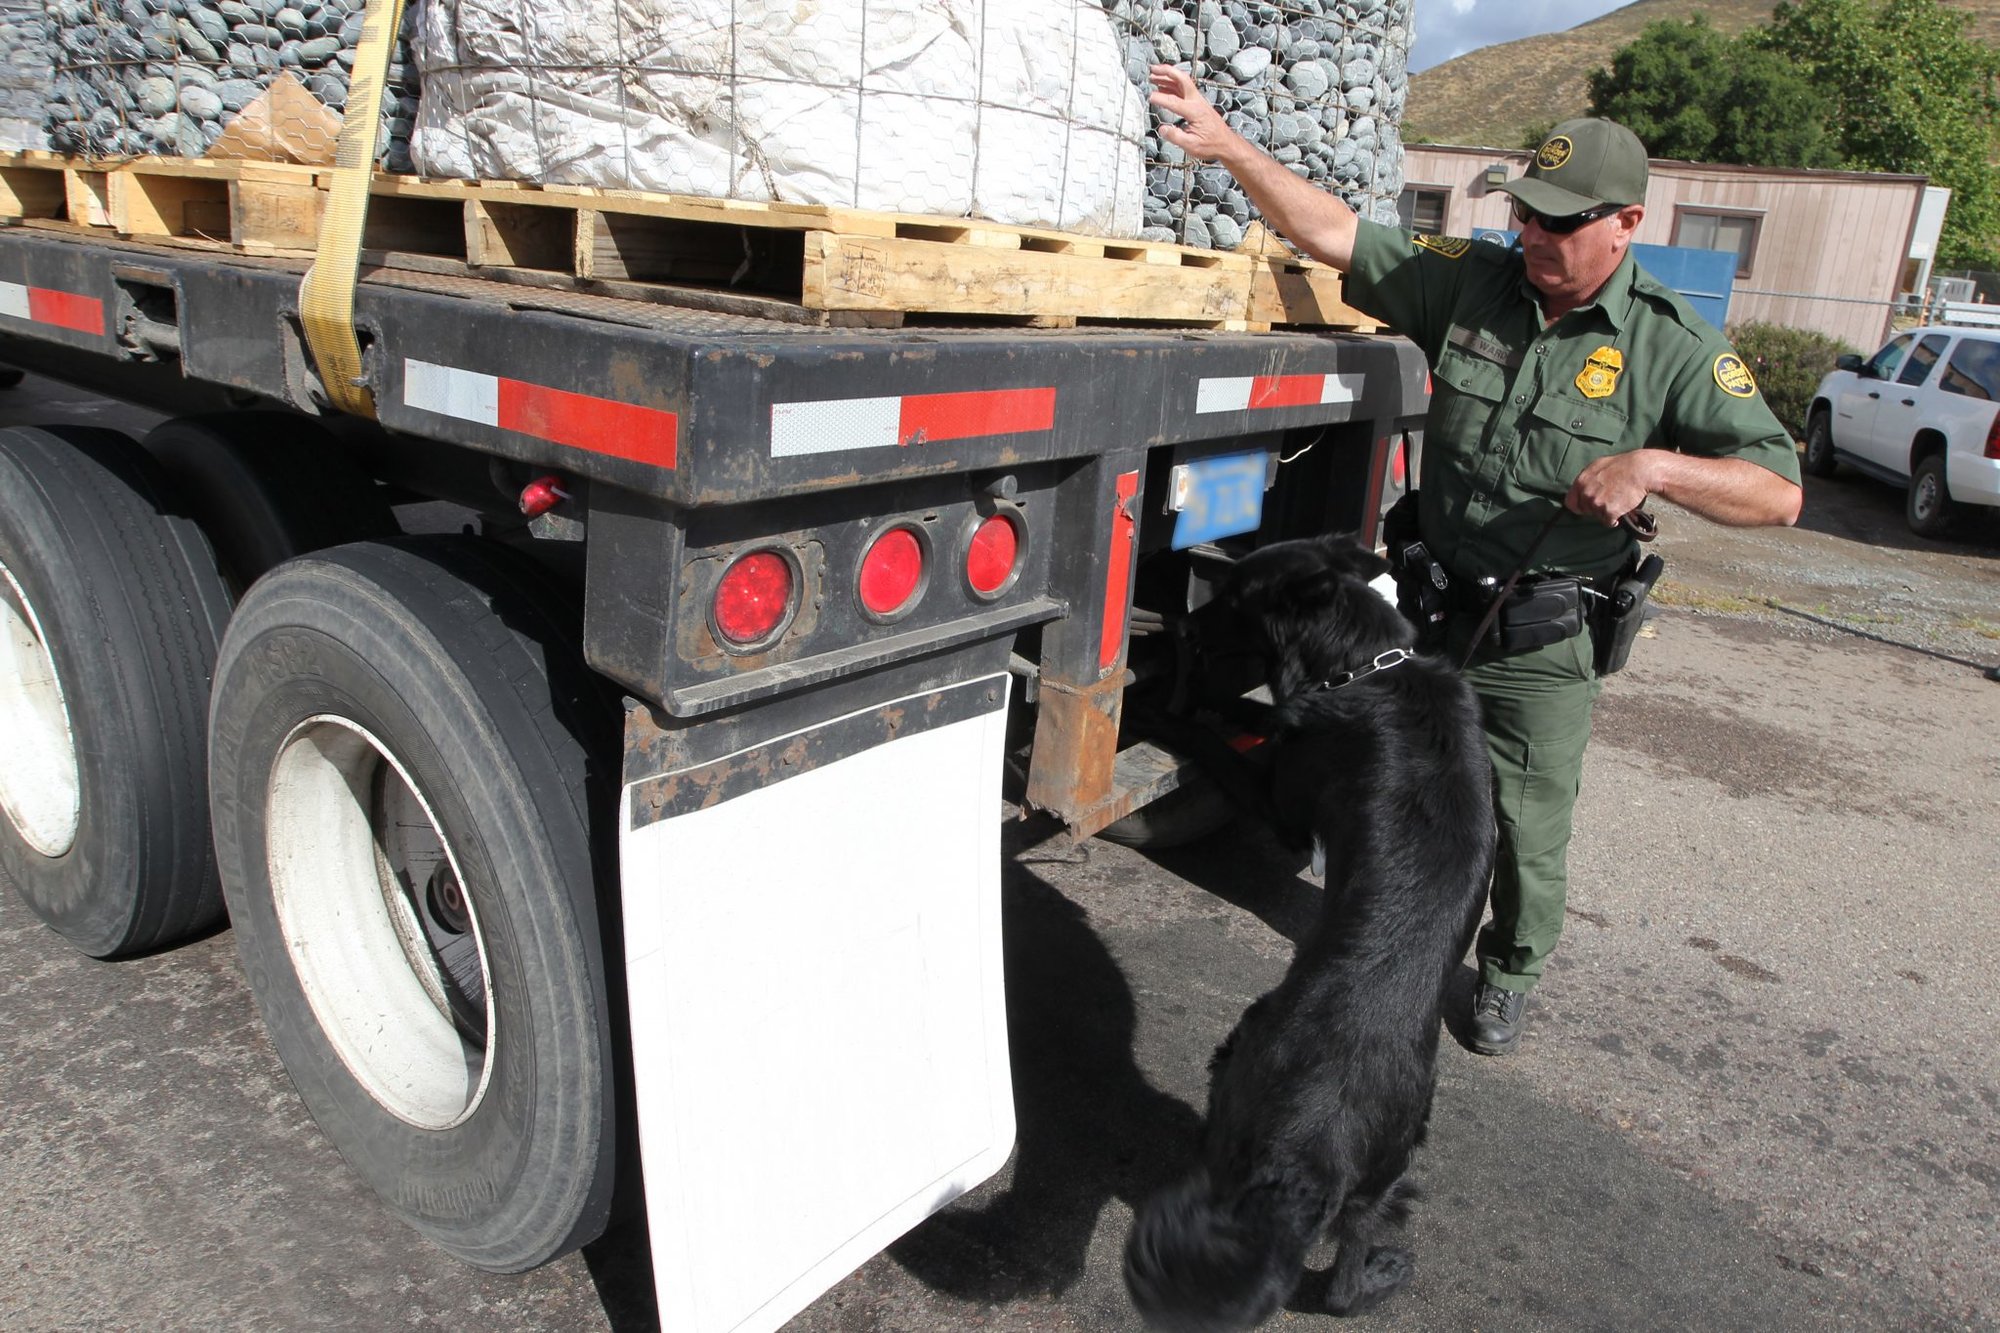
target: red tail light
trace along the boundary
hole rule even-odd
[[[862,559],[858,581],[858,591],[862,604],[868,612],[879,617],[891,617],[912,605],[922,591],[925,569],[925,550],[923,542],[914,529],[899,525],[884,531],[872,543]]]
[[[1989,428],[1983,452],[1983,456],[1988,459],[2000,460],[2000,412],[1996,412],[1994,419]]]
[[[776,550],[761,550],[745,555],[731,564],[720,580],[713,600],[713,623],[719,635],[733,647],[755,646],[773,637],[789,618],[795,602],[797,579],[792,561]]]
[[[968,546],[965,566],[968,583],[977,594],[988,597],[997,595],[1009,585],[1018,567],[1021,546],[1019,530],[1011,518],[999,513],[985,518],[974,531]]]

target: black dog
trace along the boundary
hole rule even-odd
[[[1409,1251],[1377,1243],[1403,1221],[1414,1190],[1403,1176],[1430,1114],[1443,989],[1468,947],[1484,902],[1494,843],[1490,766],[1476,699],[1458,672],[1441,659],[1411,654],[1410,624],[1369,585],[1388,564],[1345,538],[1283,542],[1255,551],[1229,571],[1197,634],[1204,644],[1232,634],[1262,655],[1273,700],[1263,718],[1270,763],[1252,767],[1219,741],[1209,748],[1216,778],[1298,845],[1316,841],[1325,858],[1324,907],[1280,984],[1250,1007],[1214,1056],[1201,1162],[1184,1181],[1149,1200],[1137,1216],[1124,1256],[1127,1289],[1151,1325],[1178,1330],[1243,1329],[1267,1319],[1300,1284],[1306,1254],[1323,1235],[1340,1245],[1326,1284],[1324,1308],[1336,1316],[1366,1311],[1406,1282],[1414,1265]]]

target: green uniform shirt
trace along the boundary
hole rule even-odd
[[[1459,580],[1504,579],[1513,572],[1582,469],[1596,458],[1655,444],[1702,457],[1743,457],[1795,482],[1800,476],[1794,444],[1763,401],[1748,370],[1723,336],[1626,255],[1597,298],[1545,328],[1519,252],[1456,238],[1427,237],[1363,220],[1356,241],[1345,298],[1421,346],[1433,368],[1433,394],[1419,475],[1421,531],[1432,554]],[[1561,572],[1602,579],[1629,564],[1636,544],[1626,530],[1564,512],[1539,545],[1528,573]]]

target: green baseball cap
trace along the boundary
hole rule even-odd
[[[1553,217],[1575,214],[1606,204],[1627,205],[1644,202],[1648,177],[1648,157],[1643,144],[1633,132],[1614,121],[1590,118],[1567,120],[1554,128],[1540,146],[1523,175],[1496,187],[1536,212]]]

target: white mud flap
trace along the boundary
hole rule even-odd
[[[1000,1169],[1015,1132],[1003,1004],[999,835],[1007,678],[956,686],[957,721],[928,694],[757,746],[773,772],[802,768],[795,776],[764,780],[706,807],[670,813],[718,794],[708,774],[691,769],[627,786],[621,828],[622,893],[634,1063],[652,1254],[665,1333],[752,1333],[776,1328],[909,1228]]]

